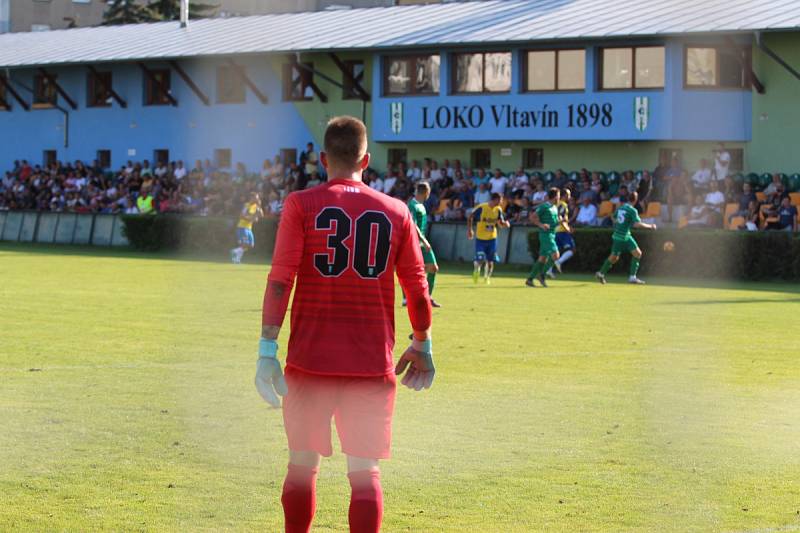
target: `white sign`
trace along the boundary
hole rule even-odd
[[[129,148],[127,151],[127,155],[131,157],[136,156],[136,149],[134,148]]]
[[[512,156],[512,149],[510,148],[501,148],[500,153],[501,156],[504,157],[508,157]]]
[[[634,120],[636,129],[641,132],[645,131],[648,125],[649,113],[649,97],[640,97],[635,97],[634,114]]]
[[[395,134],[401,133],[403,125],[403,106],[402,102],[392,102],[390,106],[391,124],[391,131]]]

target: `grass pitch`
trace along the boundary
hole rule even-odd
[[[796,286],[757,284],[703,287],[664,283],[633,288],[619,277],[602,287],[587,276],[567,276],[546,290],[523,287],[524,273],[500,273],[491,286],[473,285],[468,271],[447,265],[437,280],[435,297],[445,306],[434,313],[434,345],[438,374],[432,391],[398,393],[393,459],[384,463],[385,531],[521,532],[540,531],[800,531],[800,367],[798,363],[800,295]],[[5,245],[0,248],[0,530],[281,531],[280,489],[287,459],[280,412],[268,409],[252,385],[266,265],[193,261],[110,252]],[[345,531],[349,492],[342,455],[323,461],[315,531]],[[409,326],[404,311],[397,306],[398,334],[403,339]]]

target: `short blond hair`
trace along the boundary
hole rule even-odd
[[[329,166],[343,171],[358,170],[360,163],[367,151],[367,132],[365,124],[359,119],[349,116],[333,117],[328,123],[324,137],[324,150],[327,156]]]

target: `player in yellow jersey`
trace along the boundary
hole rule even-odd
[[[547,277],[554,278],[553,267],[561,274],[563,264],[571,258],[575,254],[576,248],[575,240],[572,235],[572,229],[569,225],[569,201],[571,197],[571,189],[565,188],[561,190],[561,198],[557,205],[559,224],[556,229],[555,238],[560,254],[559,258],[547,272]]]
[[[481,268],[485,265],[484,275],[485,283],[489,285],[495,262],[500,262],[496,252],[497,242],[497,227],[509,227],[510,223],[506,220],[500,204],[502,197],[499,193],[492,193],[489,202],[480,204],[473,209],[468,218],[467,225],[467,238],[471,240],[475,238],[475,250],[473,280],[476,284],[481,274]],[[477,229],[473,232],[473,220],[477,220]]]
[[[255,243],[252,229],[253,225],[259,218],[265,216],[261,207],[260,197],[257,192],[252,192],[249,200],[245,204],[241,212],[237,227],[237,238],[238,246],[230,251],[231,260],[235,264],[241,263],[242,257],[246,251],[253,248]]]

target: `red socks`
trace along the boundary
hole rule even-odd
[[[316,477],[319,469],[289,463],[281,500],[284,508],[285,528],[285,533],[308,533],[315,513],[316,501]]]
[[[380,482],[380,472],[376,470],[365,470],[349,473],[348,476],[352,491],[349,512],[350,533],[379,533],[383,510],[383,503],[382,488]]]

